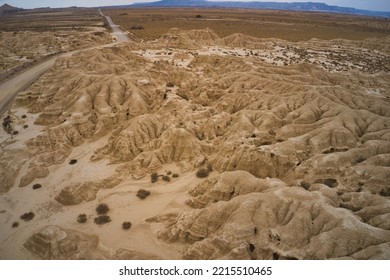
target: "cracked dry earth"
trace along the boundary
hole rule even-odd
[[[78,53],[69,58],[58,59],[54,67],[17,97],[9,112],[14,136],[1,132],[0,185],[0,258],[6,259],[306,259],[390,259],[390,85],[389,38],[360,41],[333,40],[329,41],[314,40],[297,43],[275,40],[263,40],[237,34],[222,39],[210,30],[183,31],[174,29],[156,41],[139,44],[133,43]],[[94,225],[95,207],[102,202],[109,205],[111,222],[103,225]],[[198,178],[195,174],[199,168],[209,168],[208,178]],[[136,195],[140,188],[150,191],[150,195],[141,201]],[[36,214],[31,221],[21,221],[19,216],[30,211]],[[128,220],[132,223],[131,230],[122,230],[121,223]],[[76,216],[86,213],[87,223],[79,224]],[[154,171],[159,175],[155,184],[150,181]],[[40,189],[32,188],[39,183]]]

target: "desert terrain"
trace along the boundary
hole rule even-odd
[[[135,35],[139,40],[151,40],[158,39],[172,28],[179,28],[187,30],[211,28],[219,37],[225,37],[237,33],[260,38],[276,38],[295,42],[308,40],[315,38],[327,40],[334,39],[362,40],[374,37],[379,38],[389,36],[390,20],[386,18],[379,18],[315,12],[304,12],[242,9],[179,8],[135,8],[133,9],[105,9],[105,13],[111,17],[118,24]]]
[[[390,33],[388,20],[350,16],[323,16],[314,24],[309,24],[311,13],[290,13],[290,18],[276,12],[259,12],[224,10],[184,10],[180,16],[190,15],[203,26],[171,19],[177,10],[153,10],[167,18],[167,24],[153,25],[154,13],[147,17],[144,10],[102,10],[130,34],[132,41],[81,51],[57,59],[51,68],[26,89],[19,92],[2,117],[3,126],[0,135],[0,259],[336,259],[390,259]],[[263,17],[274,30],[271,34],[256,27],[257,17]],[[302,22],[310,32],[294,38],[294,27],[301,28],[296,21]],[[215,17],[232,27],[228,33],[225,26],[217,27]],[[272,23],[278,16],[286,21],[295,20],[287,27],[282,19],[278,25]],[[334,33],[318,32],[323,29]]]
[[[0,81],[8,78],[18,71],[25,69],[31,65],[55,55],[100,44],[111,42],[112,38],[105,27],[105,22],[95,10],[76,9],[43,9],[29,10],[9,15],[0,15]]]

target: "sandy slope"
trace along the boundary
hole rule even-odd
[[[58,59],[52,69],[19,95],[9,112],[14,130],[20,132],[12,138],[3,131],[1,135],[1,207],[0,256],[5,259],[16,258],[76,259],[83,258],[234,259],[325,259],[329,258],[386,259],[390,258],[389,156],[390,152],[389,69],[388,39],[353,42],[340,40],[293,43],[276,40],[261,40],[238,34],[221,39],[210,30],[183,31],[174,29],[157,41],[140,44],[125,44],[77,53],[70,57]],[[111,222],[103,225],[94,224],[96,206],[101,202],[108,203]],[[205,180],[195,176],[197,169],[210,167],[214,169]],[[171,181],[150,182],[153,171],[169,177]],[[142,201],[135,195],[140,187],[149,190],[152,194]],[[19,215],[30,211],[36,214],[30,222],[21,221]],[[77,223],[77,215],[87,214],[87,224]],[[121,228],[122,221],[130,221],[133,227],[126,231]],[[39,189],[31,189],[36,182],[43,186]],[[19,221],[19,227],[11,228],[14,221]],[[70,165],[70,159],[77,159],[77,163]]]

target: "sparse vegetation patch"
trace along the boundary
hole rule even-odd
[[[2,126],[5,132],[7,132],[9,134],[13,133],[12,132],[12,120],[10,116],[7,116],[3,119]]]
[[[305,181],[301,181],[300,186],[306,190],[309,190],[310,186],[311,186],[310,183],[309,183]]]
[[[31,187],[35,190],[40,188],[43,186],[40,184],[35,184]]]
[[[337,187],[338,185],[338,183],[336,179],[330,178],[326,178],[328,179],[318,179],[313,183],[319,183],[324,184],[331,188]]]
[[[349,16],[336,14],[327,14],[323,17],[316,13],[283,11],[222,9],[214,8],[202,9],[202,15],[192,9],[184,8],[166,9],[140,8],[130,10],[125,9],[111,10],[106,13],[113,18],[115,23],[128,30],[132,30],[136,36],[145,40],[151,40],[158,39],[172,28],[191,29],[202,29],[209,28],[213,30],[221,37],[227,36],[238,33],[261,38],[276,38],[293,41],[303,41],[312,39],[313,37],[326,40],[340,38],[352,40],[359,40],[374,37],[382,37],[386,36],[388,28],[386,21],[367,17],[362,17],[353,15]],[[141,21],[143,29],[138,28]],[[204,18],[212,20],[200,20]],[[250,24],[247,23],[250,18]]]
[[[122,223],[122,227],[125,231],[126,230],[130,229],[132,225],[131,222],[124,222]]]
[[[139,199],[144,199],[150,195],[150,191],[148,191],[144,189],[139,189],[137,193],[137,197],[141,198]]]
[[[97,214],[100,215],[104,215],[108,213],[109,212],[109,208],[107,204],[103,203],[102,203],[98,205],[96,209]]]
[[[145,28],[141,25],[134,25],[129,28],[132,30],[141,30]]]
[[[20,216],[20,218],[26,222],[30,221],[31,220],[35,217],[35,214],[33,212],[30,212],[26,213]]]
[[[77,222],[80,223],[86,223],[87,219],[87,218],[86,214],[80,214],[77,219]]]
[[[199,169],[196,173],[196,176],[199,178],[204,178],[208,176],[209,174],[208,170],[204,168]]]
[[[154,183],[158,181],[158,174],[156,173],[152,173],[151,176],[151,182]]]
[[[100,215],[94,219],[94,222],[99,225],[111,222],[111,220],[109,216],[107,215]]]

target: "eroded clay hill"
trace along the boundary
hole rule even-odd
[[[127,255],[110,255],[96,245],[99,237],[104,246],[124,250],[135,258],[236,259],[324,259],[331,258],[390,259],[390,75],[389,38],[356,42],[340,40],[293,43],[276,40],[262,40],[237,34],[221,39],[210,30],[183,31],[174,29],[155,42],[123,45],[74,54],[71,58],[58,59],[54,67],[24,92],[18,95],[10,112],[13,130],[19,132],[12,137],[2,131],[0,163],[2,214],[1,245],[8,252],[5,240],[13,240],[20,251],[18,257],[51,258],[126,258]],[[128,207],[127,193],[133,195],[138,186],[152,189],[151,203],[136,201],[137,211],[143,213],[134,224],[134,237],[125,237],[143,244],[142,248],[118,239],[108,241],[106,231],[87,226],[81,230],[75,220],[76,210],[86,211],[99,201],[111,201],[112,208]],[[178,180],[159,186],[150,182],[150,173],[162,173],[169,166],[182,175]],[[69,249],[65,255],[49,248],[59,246],[57,234],[93,243]],[[19,208],[36,210],[35,225],[22,225],[16,230],[10,227],[20,213]],[[46,195],[21,207],[32,188],[26,188],[38,181],[46,185]],[[206,179],[196,179],[195,172],[201,167],[214,169]],[[79,160],[72,170],[68,162],[75,157]],[[171,253],[163,252],[160,248],[171,248]],[[96,240],[87,238],[84,234],[92,234]],[[147,232],[148,240],[139,237]]]
[[[54,32],[36,32],[30,31],[0,32],[0,75],[6,76],[10,71],[20,69],[35,61],[60,53],[88,47],[99,44],[110,43],[112,40],[111,36],[103,30],[87,31],[66,31],[62,30]]]

